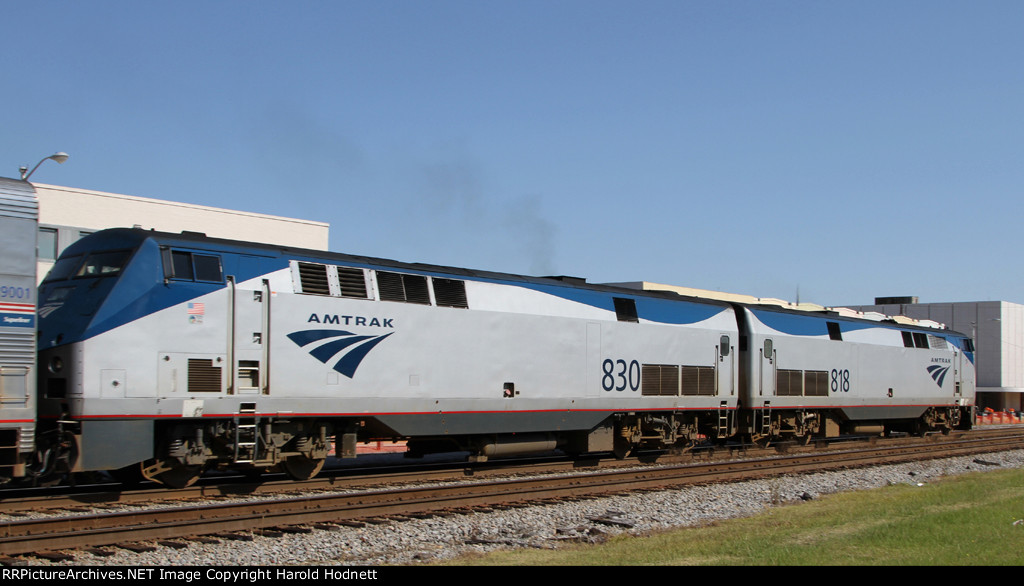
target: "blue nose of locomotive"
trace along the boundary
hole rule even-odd
[[[159,266],[147,267],[133,265],[132,261],[139,249],[156,244],[148,244],[142,230],[115,229],[100,232],[83,238],[65,250],[40,286],[38,307],[39,325],[38,347],[42,350],[86,339],[134,318],[136,300],[146,291],[161,283],[161,270]]]

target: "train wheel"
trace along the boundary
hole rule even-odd
[[[322,469],[325,463],[325,459],[314,459],[304,456],[291,456],[284,460],[281,465],[285,473],[294,480],[308,480],[316,476]]]

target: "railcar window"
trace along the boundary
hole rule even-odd
[[[222,273],[221,260],[219,256],[195,254],[193,257],[195,276],[197,281],[219,282],[223,281]]]
[[[191,280],[194,278],[190,253],[179,251],[174,251],[171,253],[172,265],[171,277],[178,279]]]
[[[220,256],[173,250],[169,254],[165,251],[164,261],[165,265],[165,277],[179,280],[223,283],[223,272]]]
[[[915,332],[913,335],[914,343],[916,348],[929,348],[927,336],[925,333]]]
[[[910,348],[914,348],[915,346],[912,334],[906,331],[901,331],[903,342],[905,347]]]
[[[974,341],[971,339],[963,339],[963,351],[970,352],[974,352],[975,350]]]
[[[618,321],[638,323],[638,313],[636,307],[636,303],[634,299],[626,298],[613,298],[614,305]]]
[[[75,273],[82,260],[80,254],[75,256],[65,257],[58,260],[45,277],[44,282],[64,280],[68,278]]]
[[[842,340],[842,336],[839,324],[835,322],[826,322],[829,335],[830,339],[840,341]]]
[[[122,269],[129,256],[130,251],[113,251],[90,254],[85,261],[76,273],[76,277],[86,278],[87,277],[101,277],[117,275]]]

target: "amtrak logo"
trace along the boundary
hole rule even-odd
[[[319,329],[294,332],[286,336],[301,347],[316,345],[308,352],[314,357],[326,364],[330,361],[339,358],[331,368],[351,379],[360,363],[374,347],[392,334],[378,335],[358,335],[349,331]]]
[[[950,368],[950,366],[931,365],[926,368],[935,382],[941,387],[945,377]]]

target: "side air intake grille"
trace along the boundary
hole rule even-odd
[[[342,297],[363,298],[367,298],[367,291],[365,279],[365,274],[362,269],[342,267],[337,267],[337,273]]]
[[[825,371],[807,371],[779,369],[776,373],[776,396],[790,396],[827,397],[829,392],[829,373]]]
[[[682,366],[682,395],[689,395],[710,396],[715,395],[715,367],[687,366]]]
[[[302,293],[322,295],[330,295],[330,290],[326,265],[300,262],[298,264],[300,281]]]
[[[434,278],[433,283],[436,302],[438,306],[462,308],[468,308],[468,305],[465,288],[465,282],[461,280],[457,280],[441,278]]]
[[[221,385],[221,377],[222,369],[214,365],[212,359],[188,359],[188,392],[219,392],[222,390]]]
[[[678,395],[679,387],[679,367],[675,365],[654,365],[644,364],[642,368],[642,387],[641,392],[643,396],[673,396]]]
[[[805,371],[804,376],[804,390],[805,396],[812,396],[827,397],[829,393],[829,373],[825,371]]]
[[[426,277],[418,275],[403,274],[377,271],[377,280],[381,300],[425,304],[430,304]]]
[[[802,396],[802,371],[794,370],[778,369],[776,373],[776,396]]]

